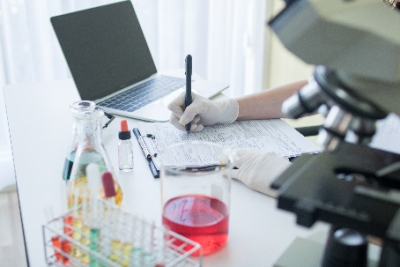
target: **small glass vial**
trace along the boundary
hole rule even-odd
[[[119,133],[118,151],[118,155],[119,169],[124,172],[128,172],[132,170],[134,165],[133,158],[133,147],[131,141],[131,134],[129,130],[128,125],[126,120],[121,120],[121,130]]]

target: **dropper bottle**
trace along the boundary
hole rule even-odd
[[[131,133],[128,127],[127,120],[121,120],[121,129],[119,133],[118,152],[119,169],[124,172],[128,172],[132,170],[134,165],[133,158],[133,148],[131,140]]]

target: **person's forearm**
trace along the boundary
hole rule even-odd
[[[282,104],[284,101],[307,84],[306,80],[302,81],[299,81],[288,84],[270,89],[262,92],[253,94],[236,99],[239,105],[239,114],[237,120],[262,119],[281,118],[285,117],[281,110]]]

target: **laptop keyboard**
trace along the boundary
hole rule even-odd
[[[172,92],[184,86],[185,86],[185,79],[178,78],[166,76],[158,76],[153,79],[136,86],[128,90],[114,96],[97,104],[100,106],[131,112],[132,112],[150,103],[155,101]]]

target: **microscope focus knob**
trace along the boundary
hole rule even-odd
[[[368,244],[366,236],[354,230],[345,228],[332,228],[329,235],[322,264],[323,267],[367,267],[367,250]]]

